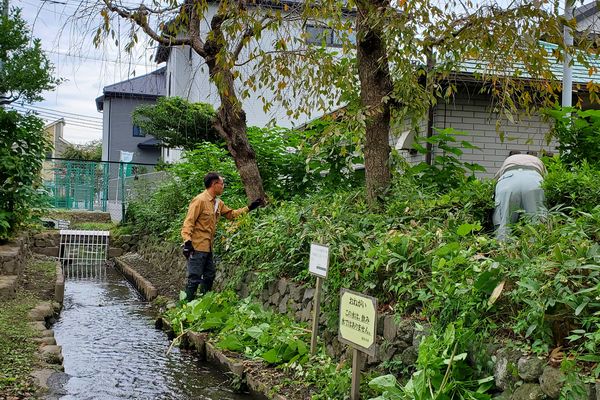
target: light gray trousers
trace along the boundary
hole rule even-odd
[[[542,177],[537,171],[529,169],[515,169],[505,172],[498,180],[495,190],[495,209],[493,217],[493,222],[496,229],[496,237],[500,240],[505,240],[510,231],[509,224],[517,222],[521,213],[531,216],[541,216],[545,215],[546,211],[544,204],[544,193],[541,187]]]

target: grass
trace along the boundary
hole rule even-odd
[[[27,318],[28,312],[36,306],[39,302],[49,300],[51,296],[55,278],[55,262],[30,259],[27,264],[22,276],[15,299],[0,302],[0,355],[0,398],[31,398],[35,393],[36,389],[29,375],[36,365],[37,361],[36,357],[37,345],[33,340],[35,333],[30,326]]]
[[[24,396],[31,393],[34,389],[29,375],[35,362],[35,354],[37,346],[32,340],[34,333],[30,327],[26,318],[27,313],[37,304],[37,299],[29,294],[25,296],[22,291],[18,293],[18,298],[0,303],[0,329],[3,333],[0,337],[0,352],[3,356],[0,359],[0,397],[19,396]]]
[[[116,227],[116,225],[112,223],[92,222],[77,222],[79,223],[75,223],[71,224],[70,229],[91,230],[95,230],[110,231]]]

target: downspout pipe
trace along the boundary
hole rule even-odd
[[[571,29],[566,23],[563,27],[563,32],[565,48],[564,50],[563,73],[562,103],[562,107],[572,107],[572,65],[571,67],[572,58],[570,51],[573,46],[573,37]],[[565,4],[564,17],[567,22],[573,19],[573,0],[565,0]]]
[[[430,96],[428,108],[427,125],[426,136],[427,140],[433,136],[434,103],[433,100],[434,93],[433,92],[433,77],[432,75],[435,64],[435,60],[431,46],[426,49],[427,65],[427,73],[426,77],[427,81],[427,91],[429,92]],[[426,148],[425,161],[427,165],[433,165],[433,145],[427,141],[426,144]]]

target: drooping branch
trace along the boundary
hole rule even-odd
[[[103,0],[104,3],[109,11],[113,12],[125,19],[132,21],[142,29],[150,38],[158,43],[169,46],[186,45],[191,45],[191,41],[189,37],[178,38],[168,37],[160,34],[149,26],[148,21],[148,12],[146,8],[142,3],[134,12],[114,5],[111,0]]]

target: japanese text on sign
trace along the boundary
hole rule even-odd
[[[329,259],[329,247],[316,244],[311,244],[311,247],[309,263],[309,272],[319,277],[326,278],[328,269]]]
[[[373,354],[375,350],[376,324],[376,299],[362,294],[343,289],[342,288],[340,306],[340,316],[339,337],[341,341],[359,348],[359,349],[368,354]]]

